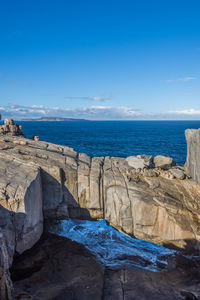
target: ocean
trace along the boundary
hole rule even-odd
[[[125,157],[133,155],[143,154],[172,156],[175,161],[180,165],[184,165],[186,158],[186,144],[184,132],[186,128],[200,128],[200,121],[83,121],[51,122],[23,121],[19,121],[18,124],[22,125],[24,134],[29,138],[34,135],[38,135],[41,140],[72,147],[79,153],[85,153],[92,157],[95,156],[110,156]]]

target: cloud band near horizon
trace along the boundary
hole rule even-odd
[[[171,111],[159,112],[154,113],[154,112],[149,113],[143,112],[133,108],[122,106],[117,107],[100,105],[96,106],[84,106],[80,108],[70,109],[71,108],[52,107],[48,107],[41,105],[24,106],[22,105],[11,104],[6,106],[0,106],[0,113],[3,119],[6,118],[12,118],[18,120],[26,118],[53,117],[78,118],[93,120],[200,120],[200,109],[187,109]]]

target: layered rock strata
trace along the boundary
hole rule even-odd
[[[5,239],[2,233],[0,231],[0,299],[11,300],[14,298],[14,291],[12,281],[11,281],[9,268],[10,268],[8,251]]]
[[[116,228],[132,236],[160,244],[174,244],[180,247],[184,247],[191,241],[200,241],[200,235],[200,200],[200,186],[194,181],[186,177],[182,168],[173,165],[173,163],[166,168],[153,167],[146,165],[142,168],[134,168],[129,159],[110,157],[97,157],[91,158],[84,154],[78,154],[71,148],[44,142],[15,137],[7,137],[0,138],[0,164],[2,172],[1,182],[3,199],[1,203],[8,215],[12,211],[19,220],[26,220],[27,213],[32,215],[24,223],[22,236],[27,237],[24,241],[17,238],[16,251],[20,252],[31,245],[28,238],[35,229],[33,245],[42,232],[42,219],[41,206],[45,218],[54,218],[105,219]],[[147,165],[147,158],[140,157]],[[11,190],[12,194],[6,196]]]
[[[21,253],[30,248],[38,241],[43,231],[42,193],[40,169],[30,162],[23,163],[23,161],[4,153],[6,154],[0,157],[0,227],[7,244],[9,259],[9,264],[12,265],[12,258],[15,252]]]
[[[187,175],[182,167],[176,166],[172,159],[161,156],[153,157],[146,155],[125,158],[109,157],[95,157],[91,158],[85,154],[78,154],[71,148],[35,140],[25,139],[21,134],[21,129],[9,120],[4,125],[7,129],[1,127],[0,142],[0,226],[1,230],[0,241],[0,294],[2,299],[13,299],[13,291],[8,268],[12,265],[14,253],[20,254],[29,249],[39,240],[43,231],[43,218],[50,219],[62,219],[73,218],[98,220],[104,218],[114,227],[129,235],[156,243],[187,248],[189,246],[198,249],[200,238],[200,194],[199,159],[199,131],[185,131],[188,144],[188,153],[186,167]],[[109,280],[104,284],[104,299],[109,299],[109,289],[113,296],[117,290],[115,286],[115,279]],[[126,276],[120,269],[119,274],[122,297],[126,287],[120,278]],[[112,272],[108,271],[108,279]],[[115,273],[112,278],[119,276]],[[194,178],[197,182],[190,178]]]
[[[190,176],[199,183],[200,183],[200,129],[187,129],[185,132],[187,143],[187,159],[185,167],[188,175]]]

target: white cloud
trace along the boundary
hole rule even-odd
[[[172,79],[171,81],[171,79],[166,81],[169,82],[188,82],[192,80],[195,80],[197,78],[190,76],[186,77],[184,77],[176,79]]]
[[[112,99],[112,96],[110,95],[108,96],[103,97],[99,96],[91,96],[93,97],[87,96],[74,97],[70,97],[68,96],[64,98],[72,100],[74,99],[75,101],[76,99],[78,100],[82,99],[83,100],[90,100],[95,102],[99,102],[108,100]]]
[[[51,117],[79,118],[94,120],[174,120],[178,119],[187,120],[193,119],[200,120],[200,109],[189,109],[179,110],[160,112],[155,113],[153,112],[146,113],[130,107],[123,106],[113,107],[114,106],[99,105],[85,106],[78,108],[74,108],[46,107],[42,105],[36,105],[28,106],[16,105],[12,104],[7,106],[0,106],[0,113],[4,119],[5,118],[8,117],[16,119],[28,118]]]
[[[169,111],[169,114],[182,115],[199,115],[200,117],[200,108],[199,110],[191,109],[187,109],[185,110],[179,110],[173,111]]]
[[[132,108],[126,107],[120,106],[122,107],[116,107],[100,105],[94,106],[84,106],[80,108],[74,108],[74,109],[54,107],[47,107],[39,105],[26,106],[14,105],[12,104],[4,107],[0,106],[0,113],[5,117],[9,117],[17,119],[24,118],[25,116],[28,118],[35,118],[43,116],[51,116],[75,118],[96,119],[130,119],[136,117],[136,118],[142,114],[136,110]]]

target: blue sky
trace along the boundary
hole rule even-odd
[[[200,1],[169,0],[165,1],[137,0],[69,0],[0,0],[0,113],[4,116],[10,116],[16,118],[47,116],[78,117],[93,119],[200,119]]]

